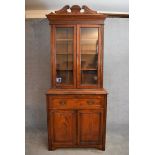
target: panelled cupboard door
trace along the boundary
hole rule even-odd
[[[70,110],[54,110],[50,112],[50,127],[52,131],[51,132],[53,136],[52,137],[52,142],[53,144],[70,145],[74,145],[76,140],[76,119],[75,112]]]
[[[81,110],[79,111],[78,112],[78,144],[81,145],[95,145],[102,144],[103,124],[103,111],[101,110]]]
[[[101,42],[101,26],[97,25],[78,25],[77,28],[78,33],[77,42],[78,46],[77,51],[78,55],[77,64],[77,78],[78,84],[76,85],[80,88],[96,88],[100,87],[101,75],[101,68],[102,62],[101,64],[102,59],[101,58],[101,51],[102,47]]]
[[[52,52],[53,74],[53,85],[57,88],[75,88],[76,84],[76,26],[74,25],[53,25],[52,33],[53,35],[53,40],[54,44],[52,44]]]

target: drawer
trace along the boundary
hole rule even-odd
[[[102,99],[98,99],[91,98],[87,99],[78,99],[78,108],[82,109],[80,108],[84,109],[82,108],[89,108],[87,109],[94,108],[102,108],[103,106],[103,100]]]
[[[102,97],[102,99],[100,98],[101,99],[97,98],[98,99],[94,98],[57,98],[53,97],[52,99],[52,96],[49,100],[48,104],[48,108],[51,109],[85,109],[98,108],[102,108],[104,104],[104,101]]]
[[[62,98],[51,98],[49,104],[49,108],[52,109],[50,108],[62,109],[66,109],[64,108],[68,109],[72,109],[77,107],[76,102],[74,99],[68,99],[64,98],[66,99]]]

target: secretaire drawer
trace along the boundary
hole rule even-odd
[[[81,97],[81,98],[79,97],[77,98],[70,96],[67,98],[63,96],[62,95],[62,99],[59,95],[59,97],[55,97],[55,96],[53,97],[49,97],[48,104],[48,108],[51,109],[84,109],[99,108],[103,108],[104,106],[105,101],[104,98],[89,98],[91,97],[85,98]]]

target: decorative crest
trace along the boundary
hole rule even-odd
[[[71,9],[71,13],[80,13],[80,11],[81,9],[79,5],[74,5],[69,9]]]
[[[97,11],[95,11],[89,8],[85,5],[84,4],[81,8],[79,5],[73,5],[71,8],[69,5],[65,5],[62,9],[55,11],[55,13],[51,12],[50,14],[97,14]]]
[[[105,14],[101,13],[97,13],[97,11],[95,11],[89,8],[85,5],[84,4],[81,8],[79,5],[73,5],[71,8],[69,5],[65,5],[64,7],[59,10],[50,13],[46,15],[46,16],[50,22],[50,24],[68,24],[79,23],[83,23],[88,24],[88,22],[92,24],[104,24],[104,20],[105,20],[107,16]]]
[[[89,14],[97,14],[97,11],[95,11],[89,8],[85,5],[84,6],[83,4],[82,9],[84,9],[84,13]]]
[[[65,5],[62,9],[55,11],[56,14],[63,14],[68,13],[67,10],[71,7],[69,5]]]

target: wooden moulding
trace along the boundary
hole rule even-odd
[[[104,89],[49,89],[47,93],[47,95],[56,94],[93,94],[91,95],[96,94],[108,94],[106,90]]]
[[[58,24],[55,22],[59,21],[59,22],[61,21],[65,23],[66,22],[72,21],[73,24],[73,22],[78,23],[80,21],[88,22],[89,21],[97,21],[101,24],[102,24],[104,20],[104,19],[108,16],[102,13],[97,13],[97,11],[95,11],[89,8],[85,5],[84,4],[81,8],[79,5],[73,5],[71,8],[69,5],[65,5],[63,8],[54,12],[52,12],[45,16],[49,19],[50,24]]]
[[[117,13],[119,14],[111,13],[103,13],[108,16],[106,17],[109,18],[129,18],[129,14]]]

